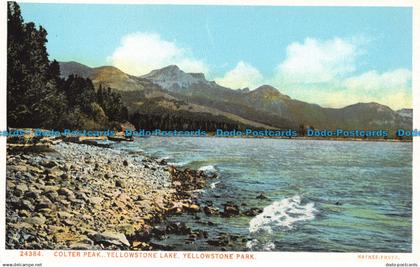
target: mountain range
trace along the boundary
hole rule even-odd
[[[209,125],[226,128],[233,127],[240,128],[249,127],[261,129],[271,129],[313,127],[317,129],[329,128],[358,129],[386,129],[393,133],[397,128],[412,129],[412,109],[393,110],[387,106],[376,103],[359,103],[341,108],[326,108],[313,104],[293,99],[281,93],[278,89],[268,85],[263,85],[253,90],[246,89],[235,90],[219,85],[215,82],[207,80],[203,73],[186,73],[174,64],[160,69],[154,70],[144,76],[134,76],[127,74],[113,66],[107,66],[92,68],[76,62],[60,62],[61,75],[65,77],[72,74],[91,79],[96,88],[100,85],[118,90],[124,103],[130,112],[150,117],[149,124],[154,120],[162,120],[166,117],[177,118],[182,128],[190,128],[194,126],[210,128]],[[160,122],[159,126],[169,128],[167,124]]]

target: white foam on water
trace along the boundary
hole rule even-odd
[[[249,227],[250,234],[268,233],[269,234],[276,230],[281,231],[285,231],[293,229],[297,222],[311,220],[315,218],[316,209],[314,207],[314,203],[308,203],[304,205],[301,202],[301,197],[297,195],[290,198],[286,198],[280,201],[276,201],[264,208],[263,212],[250,220]],[[275,244],[270,240],[261,242],[256,239],[247,242],[246,246],[250,249],[253,249],[258,247],[263,250],[270,251],[275,249]]]
[[[204,193],[205,191],[205,189],[196,189],[189,192],[196,193]]]
[[[198,169],[199,171],[203,171],[203,172],[212,174],[213,173],[217,173],[217,168],[216,170],[215,166],[211,165],[206,165],[204,166],[203,166]]]
[[[202,171],[207,175],[217,174],[217,170],[215,166],[213,165],[206,165],[201,167],[197,170]],[[210,188],[212,189],[216,188],[216,185],[221,182],[220,181],[217,181],[210,183]]]
[[[246,246],[247,248],[252,249],[257,246],[259,242],[258,241],[257,239],[252,239],[254,240],[247,241]]]
[[[264,208],[263,212],[255,217],[250,221],[249,228],[250,233],[254,233],[260,231],[264,231],[270,233],[273,231],[273,228],[279,228],[283,230],[288,230],[292,229],[295,223],[300,221],[311,220],[315,218],[315,214],[316,210],[314,207],[314,203],[307,203],[306,205],[302,205],[300,196],[296,195],[296,196],[290,198],[286,198],[280,201],[276,201]]]
[[[176,167],[182,167],[187,165],[191,162],[189,161],[184,161],[175,163],[171,162],[168,162],[168,164]]]
[[[215,186],[221,182],[219,181],[215,181],[217,182],[214,182],[210,184],[210,188],[213,189],[217,187]]]
[[[247,241],[246,246],[248,249],[253,250],[255,249],[265,251],[270,251],[274,250],[276,246],[275,245],[272,241],[258,241],[257,239],[253,239],[249,241]]]
[[[167,161],[172,159],[172,157],[170,156],[163,156],[161,157],[160,157],[156,160],[160,161],[163,160]]]
[[[272,242],[268,242],[264,244],[263,249],[265,251],[271,251],[275,249],[275,244]]]

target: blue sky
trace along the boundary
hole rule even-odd
[[[341,106],[355,102],[380,102],[397,108],[411,104],[411,53],[412,47],[411,8],[361,7],[284,7],[218,6],[146,5],[126,5],[48,4],[20,3],[25,21],[32,21],[48,30],[48,51],[51,58],[63,61],[73,60],[90,66],[113,65],[131,74],[142,75],[155,68],[170,64],[176,64],[186,71],[204,72],[209,79],[214,79],[220,84],[234,88],[253,87],[266,83],[274,84],[281,92],[303,100],[327,106]]]

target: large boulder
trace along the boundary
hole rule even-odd
[[[89,236],[94,242],[99,243],[105,243],[120,246],[125,246],[129,247],[131,245],[130,244],[125,235],[121,233],[112,232],[106,231],[108,232],[99,233],[97,232]]]

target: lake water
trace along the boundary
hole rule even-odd
[[[252,139],[216,138],[168,138],[152,137],[115,145],[121,149],[133,151],[144,151],[145,154],[165,159],[169,162],[179,166],[216,171],[219,177],[212,181],[211,185],[198,195],[201,204],[209,200],[222,210],[225,202],[232,201],[240,206],[241,210],[257,207],[263,209],[263,213],[254,217],[241,216],[225,218],[200,214],[195,218],[187,214],[169,218],[174,221],[183,221],[193,229],[208,230],[209,238],[190,242],[186,236],[174,236],[156,242],[168,245],[177,250],[220,250],[221,247],[208,244],[207,239],[215,239],[225,233],[241,236],[223,247],[228,250],[275,251],[378,252],[410,252],[412,239],[412,143],[333,141],[317,140]],[[269,199],[256,199],[262,191]]]

